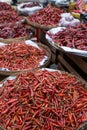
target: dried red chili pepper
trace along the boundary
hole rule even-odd
[[[87,91],[85,88],[84,90],[85,84],[80,82],[79,82],[75,76],[71,76],[66,73],[64,74],[58,71],[55,71],[39,70],[37,71],[28,73],[24,73],[19,75],[14,79],[12,80],[8,80],[3,84],[2,89],[1,91],[0,89],[0,125],[4,126],[7,130],[15,129],[28,130],[30,129],[33,130],[76,130],[82,123],[87,122]],[[33,94],[32,95],[31,88],[33,92]],[[72,97],[72,100],[68,97]],[[74,96],[76,100],[73,100]],[[76,111],[79,107],[79,109],[76,113]],[[84,102],[85,104],[86,107],[84,107]],[[75,94],[76,94],[77,97],[75,97]],[[13,90],[12,92],[12,88],[14,88]],[[10,91],[11,88],[11,93]],[[13,99],[13,104],[12,102]],[[80,106],[81,103],[81,108]]]
[[[87,32],[87,24],[82,24],[76,27],[70,27],[62,31],[57,32],[56,34],[48,33],[48,34],[52,39],[55,44],[56,42],[56,46],[58,44],[60,46],[65,46],[78,49],[81,50],[86,50],[87,52],[87,36],[86,38]]]
[[[31,36],[33,33],[30,26],[28,24],[20,22],[21,23],[11,23],[7,25],[9,26],[5,25],[0,25],[0,38],[2,38],[7,39],[20,37]]]
[[[29,16],[29,21],[33,22],[38,23],[45,26],[54,26],[58,25],[58,23],[60,19],[60,14],[64,11],[58,8],[54,7],[47,5],[49,6],[47,6],[44,8],[40,10],[33,14],[34,15]]]
[[[13,10],[14,11],[6,10],[7,11],[3,10],[1,11],[0,12],[0,24],[5,24],[13,22],[17,22],[23,20],[23,18],[17,14],[17,12]]]
[[[7,2],[0,2],[0,11],[4,10],[8,11],[7,10],[13,11],[14,9],[10,6],[12,5],[5,3]]]
[[[43,63],[48,60],[48,54],[46,50],[40,46],[38,46],[38,48],[28,44],[25,44],[24,42],[22,43],[16,43],[10,44],[0,47],[0,68],[7,68],[9,70],[18,70],[33,69],[38,67],[42,64],[39,63],[42,62],[44,59],[44,62]],[[33,97],[33,92],[31,88],[31,94]]]

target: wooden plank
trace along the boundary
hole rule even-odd
[[[79,57],[71,55],[66,55],[80,68],[86,75],[87,73],[87,62],[86,62],[82,59]]]
[[[56,59],[56,55],[55,54],[51,52],[52,56],[51,59],[52,63],[55,63]]]
[[[46,40],[45,36],[45,32],[42,30],[40,30],[40,42],[44,44],[45,45],[46,45],[50,48],[52,52],[56,54],[57,50]]]
[[[65,70],[61,63],[58,63],[58,69],[64,71],[65,71]]]
[[[77,72],[65,59],[60,55],[58,55],[58,59],[60,63],[64,65],[67,69],[67,70],[73,74],[74,74],[84,80]]]
[[[0,76],[0,81],[1,81],[8,77],[9,76],[1,75]]]

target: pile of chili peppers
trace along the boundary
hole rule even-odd
[[[30,26],[28,24],[21,22],[17,23],[9,23],[7,27],[7,23],[6,25],[0,25],[0,38],[8,39],[11,38],[23,37],[28,36],[28,37],[32,35],[33,33],[33,31],[32,31]]]
[[[15,22],[23,20],[23,18],[16,13],[18,12],[7,10],[3,10],[1,11],[0,12],[0,24],[5,24],[6,22],[6,24],[11,22]]]
[[[87,24],[82,24],[76,27],[70,27],[62,31],[57,32],[56,34],[48,33],[48,35],[52,38],[53,42],[59,45],[60,46],[65,46],[78,49],[80,50],[84,50],[87,51]]]
[[[84,90],[85,84],[77,80],[75,76],[71,76],[66,73],[64,74],[58,71],[52,71],[52,72],[45,70],[39,70],[35,72],[26,73],[18,75],[15,79],[11,80],[7,80],[0,89],[0,125],[7,129],[8,130],[75,130],[81,125],[85,122],[87,122],[87,91],[85,88]]]
[[[4,10],[8,11],[7,10],[13,11],[14,9],[10,6],[12,5],[10,5],[5,2],[0,2],[0,11]]]
[[[22,6],[20,7],[22,8],[26,8],[26,7],[30,8],[35,6],[39,6],[41,5],[37,2],[31,2],[27,4],[25,4]]]
[[[39,48],[33,46],[28,44],[25,44],[24,42],[22,43],[14,43],[10,44],[0,47],[0,68],[6,68],[11,71],[16,70],[33,69],[39,67],[40,67],[40,62],[47,56],[48,58],[48,54],[46,50],[41,47]],[[46,60],[48,60],[47,58]]]
[[[29,21],[34,22],[32,23],[36,23],[46,26],[54,26],[58,25],[58,23],[60,19],[60,14],[63,13],[63,12],[64,11],[59,8],[54,7],[47,5],[49,6],[47,6],[44,8],[38,11],[30,16],[29,17]]]

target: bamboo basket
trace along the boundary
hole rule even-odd
[[[34,36],[34,29],[33,31],[32,27],[30,27],[31,31],[31,35],[30,33],[29,36],[19,37],[14,38],[10,38],[4,39],[5,38],[0,38],[0,42],[5,43],[19,42],[24,41],[30,39]],[[23,17],[23,18],[24,19],[19,22],[16,23],[27,23],[26,18],[27,17]],[[8,25],[6,24],[1,24],[4,25]]]
[[[86,122],[81,126],[76,130],[87,130],[87,122]]]
[[[56,25],[50,26],[52,25],[47,26],[49,25],[45,26],[47,25],[42,25],[38,23],[32,22],[27,18],[26,19],[28,24],[34,27],[46,30],[48,30],[59,26],[60,25]]]
[[[80,50],[76,48],[73,48],[65,46],[61,46],[57,43],[52,40],[52,37],[51,40],[47,39],[47,37],[45,36],[47,41],[48,41],[49,44],[57,50],[59,50],[59,51],[67,54],[71,54],[81,57],[87,58],[87,51],[83,50]],[[50,32],[50,31],[51,30],[47,31]],[[61,26],[61,28],[62,28],[62,27]],[[50,36],[49,35],[49,37],[50,37]],[[67,48],[64,48],[65,47]]]
[[[0,42],[8,44],[11,43],[24,41],[32,38],[33,36],[33,34],[30,34],[30,36],[28,36],[16,38],[4,39],[0,38]]]
[[[50,69],[51,70],[55,71],[59,71],[63,74],[68,74],[70,77],[75,76],[78,82],[85,84],[84,87],[84,89],[87,89],[87,82],[86,82],[78,77],[79,76],[76,76],[67,72],[58,70]],[[75,130],[87,130],[87,121],[84,123]],[[5,127],[4,126],[0,126],[0,130],[7,130],[3,128]],[[6,78],[0,82],[5,83],[3,82],[7,83],[5,81],[9,78]],[[30,70],[30,72],[37,72],[37,69],[33,70]],[[17,73],[15,74],[11,75],[13,76],[17,76],[19,74]],[[50,70],[47,68],[42,68],[45,69]],[[27,71],[25,72],[23,73],[25,73],[29,72]],[[20,71],[19,75],[21,73]],[[40,69],[39,67],[38,70]]]
[[[51,60],[51,52],[48,46],[44,45],[40,43],[38,43],[38,45],[47,51],[48,57],[47,61],[44,62],[43,65],[39,65],[38,67],[30,69],[19,70],[17,71],[18,70],[13,71],[15,70],[11,71],[0,70],[0,75],[9,76],[10,75],[17,74],[23,72],[27,72],[39,69],[47,66],[47,64],[48,66]]]
[[[0,127],[0,130],[6,130],[2,127]]]

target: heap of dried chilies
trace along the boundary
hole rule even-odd
[[[60,19],[60,14],[64,11],[58,8],[54,7],[47,5],[49,6],[47,6],[44,8],[40,10],[33,14],[34,15],[29,16],[29,21],[34,22],[32,23],[36,23],[46,26],[54,26],[58,25],[58,23]]]
[[[56,34],[48,33],[48,34],[52,39],[55,44],[56,42],[56,46],[58,44],[60,46],[65,46],[78,49],[81,50],[86,50],[87,52],[87,24],[83,24],[76,27],[70,27],[66,29],[65,29],[62,31],[57,32]]]
[[[7,23],[6,25],[0,25],[0,38],[8,39],[13,38],[26,37],[30,37],[33,33],[30,26],[28,24],[21,22],[17,23],[9,23],[7,27]]]
[[[40,62],[47,56],[47,59],[45,60],[48,60],[48,54],[46,50],[41,47],[39,48],[33,46],[28,44],[26,44],[23,42],[19,43],[14,43],[10,44],[0,47],[0,68],[7,68],[7,69],[12,71],[14,70],[18,70],[31,69],[36,68],[40,66]]]
[[[25,7],[29,8],[37,6],[42,6],[37,2],[31,2],[26,4],[25,3],[22,7],[21,5],[21,8],[27,8]]]
[[[18,22],[24,19],[25,18],[23,18],[17,14],[17,12],[13,10],[14,11],[8,10],[4,10],[0,11],[0,24],[5,24],[13,22]]]
[[[76,130],[82,123],[87,122],[87,90],[83,88],[86,86],[82,83],[78,82],[75,76],[71,76],[66,73],[64,74],[58,71],[52,71],[52,72],[45,70],[39,70],[39,71],[21,74],[16,77],[15,79],[11,80],[7,80],[0,89],[0,125],[1,125],[8,130]]]
[[[5,3],[7,2],[0,2],[0,11],[4,10],[8,11],[7,10],[13,11],[14,9],[10,6],[12,5]]]

